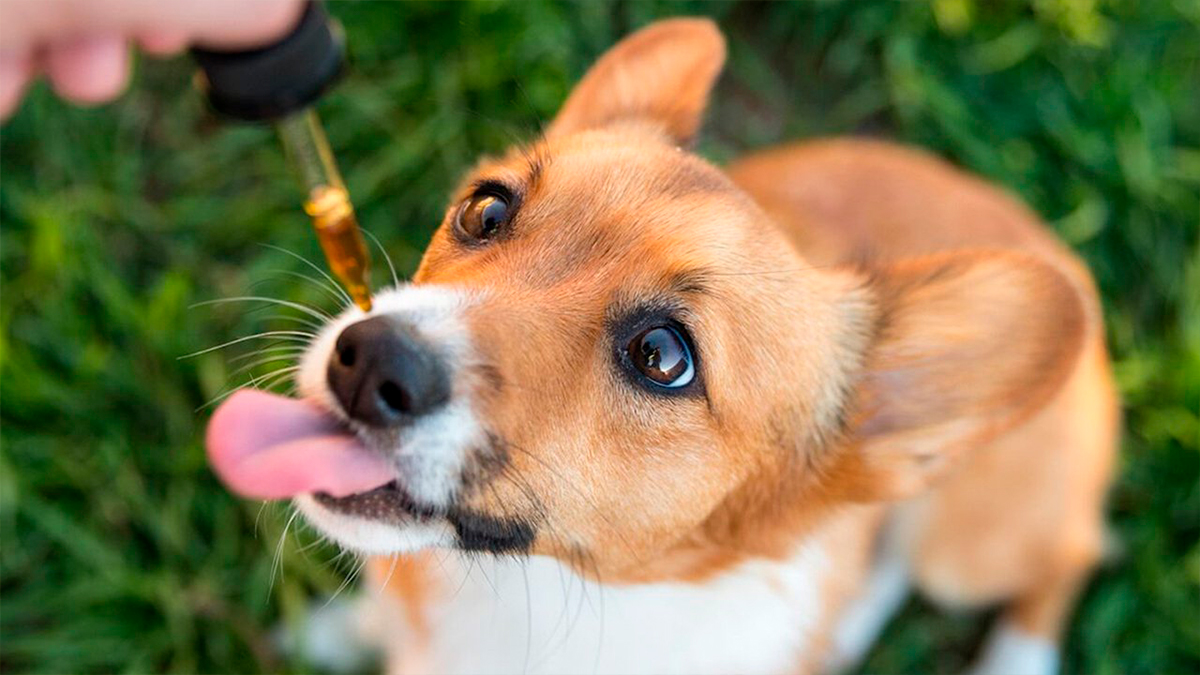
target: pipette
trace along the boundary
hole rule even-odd
[[[277,43],[249,51],[231,52],[196,49],[191,50],[201,69],[200,83],[213,107],[223,115],[245,121],[268,121],[275,124],[290,162],[295,166],[306,188],[304,210],[311,218],[327,262],[336,277],[345,286],[355,304],[365,312],[371,309],[369,282],[369,256],[346,189],[313,104],[338,78],[344,67],[344,41],[340,30],[318,2],[309,2],[296,28]]]

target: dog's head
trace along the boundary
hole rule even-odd
[[[386,458],[396,482],[354,495],[302,495],[297,502],[311,521],[336,540],[361,551],[386,552],[432,546],[551,555],[608,580],[695,576],[746,555],[779,555],[832,504],[913,494],[944,469],[960,449],[1025,413],[1061,381],[1081,322],[1079,303],[1067,282],[1045,266],[1011,254],[968,254],[934,257],[880,270],[813,268],[723,172],[687,151],[724,58],[723,38],[709,21],[682,19],[658,23],[626,39],[603,57],[576,88],[541,140],[479,164],[456,192],[411,284],[378,294],[369,317],[352,309],[326,327],[302,360],[300,390],[348,423],[367,452]]]

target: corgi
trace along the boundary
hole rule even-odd
[[[874,140],[819,140],[767,150],[720,169],[688,151],[725,58],[724,39],[708,19],[678,18],[653,24],[620,41],[589,70],[539,140],[478,164],[456,190],[411,282],[379,293],[369,314],[351,306],[324,327],[300,359],[298,400],[250,390],[236,393],[213,414],[206,439],[211,464],[230,488],[247,497],[290,500],[323,535],[369,559],[370,597],[390,673],[831,673],[853,668],[913,588],[944,607],[1002,607],[975,665],[977,673],[1055,673],[1060,635],[1075,597],[1102,553],[1104,496],[1112,471],[1120,423],[1096,287],[1086,267],[1026,207],[986,183],[921,152]]]

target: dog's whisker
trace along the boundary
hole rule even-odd
[[[242,374],[256,367],[272,363],[276,363],[282,361],[290,361],[294,360],[292,355],[288,354],[267,355],[252,362],[240,366],[230,373],[230,377]],[[269,373],[264,374],[264,376],[278,371],[274,370]]]
[[[337,281],[320,267],[302,256],[285,248],[270,244],[260,244],[260,246],[286,254],[298,260],[314,270],[330,283],[337,290],[344,300],[346,306],[352,304],[353,300],[347,292],[339,285]]]
[[[588,553],[592,563],[591,565],[596,582],[599,597],[598,601],[600,607],[597,631],[597,646],[593,668],[593,673],[598,672],[603,650],[605,627],[605,616],[604,587],[599,568],[595,560],[594,555]]]
[[[493,582],[483,567],[479,562],[483,557],[476,555],[471,555],[469,558],[472,570],[477,570],[487,585],[491,590],[494,598],[499,598],[500,596],[497,586]]]
[[[577,575],[572,574],[568,575],[565,571],[566,566],[560,565],[556,567],[560,585],[560,590],[563,600],[561,609],[554,625],[547,635],[546,640],[548,646],[555,644],[554,640],[558,633],[560,628],[564,627],[567,618],[569,614],[571,589],[574,585],[573,577]],[[552,654],[555,648],[551,647],[547,651]],[[540,666],[542,662],[539,662],[536,666]],[[574,554],[567,554],[573,557]]]
[[[355,556],[358,561],[357,566],[347,575],[339,586],[326,602],[322,605],[322,609],[326,608],[336,600],[344,590],[352,584],[367,565],[367,558],[358,556]]]
[[[249,387],[261,391],[270,391],[283,382],[288,376],[293,374],[298,369],[294,367],[290,368],[282,368],[260,375],[251,375],[249,380],[238,387],[234,387],[232,392],[225,396],[231,395],[240,389]]]
[[[299,510],[293,509],[291,515],[286,522],[281,534],[275,550],[270,573],[267,594],[267,599],[269,600],[274,587],[277,572],[281,583],[283,580],[283,567],[282,562],[283,550],[289,528],[299,515]]]
[[[569,622],[566,628],[562,639],[564,642],[569,639],[582,615],[585,606],[590,606],[590,602],[587,594],[587,581],[583,574],[577,574],[580,580],[580,597],[574,613]],[[585,564],[583,551],[574,548],[569,555],[569,563],[573,568],[581,570],[584,569]]]
[[[318,533],[317,539],[297,549],[297,553],[305,555],[307,561],[307,553],[326,542],[326,538],[322,535]]]
[[[462,591],[466,586],[467,581],[469,581],[473,563],[470,556],[466,556],[468,563],[466,569],[455,590],[451,595],[452,598],[457,598]],[[443,566],[443,572],[444,570],[444,564]]]
[[[277,330],[263,332],[237,338],[218,345],[177,357],[179,360],[192,358],[251,340],[258,339],[273,338],[284,341],[295,341],[307,344],[316,337],[316,333],[294,330]]]
[[[262,355],[275,353],[290,354],[294,355],[303,353],[306,348],[288,345],[282,345],[255,350],[246,354],[229,358],[227,363],[232,364]]]
[[[520,566],[524,584],[526,607],[526,634],[525,657],[522,673],[527,673],[529,670],[529,664],[532,654],[533,626],[533,609],[532,596],[529,581],[528,570],[524,560],[522,560]]]
[[[397,566],[400,554],[394,552],[391,556],[391,562],[388,572],[378,590],[379,594],[385,591],[394,573]]]
[[[253,531],[256,540],[259,534],[262,516],[268,505],[274,504],[274,502],[263,500],[255,516]]]
[[[195,303],[188,308],[239,302],[261,302],[279,305],[300,311],[320,321],[330,321],[334,317],[326,312],[302,303],[290,301],[264,296],[237,296],[235,297],[215,299]]]
[[[339,288],[312,276],[289,270],[277,269],[267,271],[268,272],[298,279],[308,282],[320,290],[340,308],[344,307],[343,296],[338,293]],[[251,285],[251,288],[261,285],[270,281],[269,278],[255,283]]]
[[[319,332],[323,326],[315,321],[301,317],[282,314],[275,314],[267,317],[263,317],[262,322],[279,321],[284,321],[299,324],[314,331],[312,332]]]
[[[373,233],[363,228],[362,232],[370,238],[379,250],[385,261],[389,269],[394,287],[400,286],[396,269],[392,260],[379,238]]]
[[[195,409],[194,412],[199,412],[216,404],[231,396],[238,391],[246,387],[250,387],[258,389],[268,389],[278,384],[283,378],[272,381],[270,385],[265,387],[260,385],[265,382],[265,378],[275,377],[281,375],[289,375],[299,370],[300,366],[296,365],[290,367],[278,369],[259,377],[252,377],[248,380],[236,386],[228,387],[209,400]]]
[[[325,569],[336,568],[342,559],[352,554],[349,550],[342,548],[337,548],[334,556],[325,562],[324,565]]]
[[[299,370],[300,366],[297,365],[278,369],[257,379],[257,381],[251,386],[263,390],[268,390],[280,384],[289,376]]]

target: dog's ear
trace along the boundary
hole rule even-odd
[[[877,337],[868,357],[858,393],[858,407],[852,422],[852,443],[838,459],[849,498],[867,500],[903,498],[917,494],[948,469],[963,452],[1027,418],[1056,393],[1074,367],[1082,346],[1086,318],[1080,295],[1060,272],[1033,257],[1007,252],[970,252],[936,255],[901,263],[875,274],[872,280],[882,312]]]
[[[679,144],[688,144],[699,128],[709,94],[725,60],[724,38],[711,20],[695,18],[676,18],[655,23],[625,38],[606,53],[594,64],[570,95],[546,133],[550,137],[601,127],[620,121],[637,121],[655,125]]]

